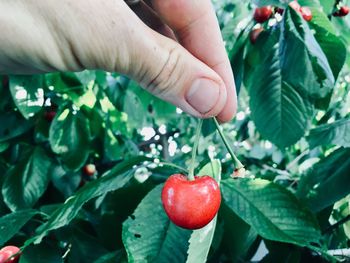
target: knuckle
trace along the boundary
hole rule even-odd
[[[172,89],[176,84],[178,76],[183,76],[183,69],[181,61],[181,55],[179,49],[175,47],[169,50],[167,56],[163,63],[159,64],[159,65],[155,71],[155,73],[146,84],[146,89],[153,93],[154,95],[159,96],[165,95],[172,90]]]

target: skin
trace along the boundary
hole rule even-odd
[[[220,188],[215,180],[211,177],[207,176],[195,177],[195,181],[189,181],[187,177],[181,174],[174,174],[167,179],[162,191],[162,201],[165,211],[172,222],[180,227],[188,229],[198,229],[203,227],[209,223],[216,215],[220,206],[221,200]]]
[[[174,104],[193,116],[202,118],[216,116],[222,123],[231,120],[236,111],[236,95],[233,75],[220,33],[218,22],[210,0],[160,0],[144,1],[129,7],[123,0],[77,0],[73,1],[67,0],[56,1],[52,0],[0,0],[0,74],[28,74],[61,71],[80,71],[86,69],[99,69],[126,74],[138,82],[147,90],[162,99]]]

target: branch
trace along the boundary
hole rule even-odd
[[[336,223],[330,226],[325,230],[323,234],[325,234],[331,232],[336,229],[340,226],[348,221],[350,221],[350,215],[347,216]]]

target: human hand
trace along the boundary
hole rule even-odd
[[[157,96],[176,105],[185,111],[197,117],[217,116],[221,122],[229,121],[234,115],[236,108],[236,94],[232,73],[213,8],[209,0],[151,0],[134,4],[129,7],[123,0],[77,0],[73,1],[65,0],[18,0],[14,1],[0,0],[0,73],[13,74],[27,74],[60,71],[80,71],[86,69],[99,69],[126,74],[137,81],[147,90]]]

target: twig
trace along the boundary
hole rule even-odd
[[[310,150],[309,152],[309,149],[306,150],[299,155],[287,165],[286,170],[289,170],[301,160],[305,155],[309,154]]]
[[[341,225],[347,222],[348,221],[350,221],[350,215],[349,215],[345,217],[336,223],[330,226],[325,230],[323,234],[325,234],[331,232],[335,229],[339,227]]]

